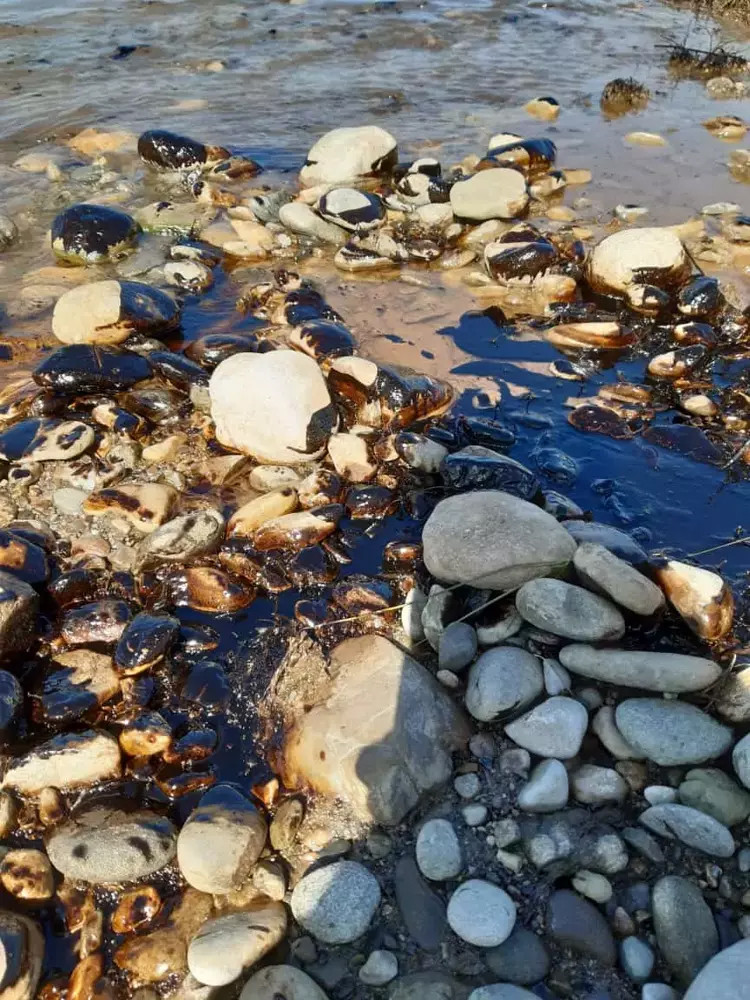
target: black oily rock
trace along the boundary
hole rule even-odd
[[[79,421],[62,421],[51,418],[32,418],[17,422],[0,434],[0,458],[10,462],[27,461],[65,460],[78,457],[94,443],[95,435],[93,428]]]
[[[33,374],[34,381],[45,388],[67,395],[77,395],[89,393],[104,393],[127,389],[152,375],[152,367],[146,358],[125,349],[84,344],[75,344],[59,348],[38,365]]]
[[[176,639],[180,628],[180,623],[178,619],[168,615],[158,615],[145,612],[141,612],[131,619],[122,634],[115,649],[114,658],[115,668],[122,674],[137,674],[158,663],[169,651]]]
[[[440,947],[448,928],[445,904],[437,894],[422,877],[414,860],[409,857],[402,857],[395,866],[394,881],[397,903],[408,933],[414,942],[425,951],[436,952]]]
[[[99,643],[109,645],[118,642],[131,616],[128,604],[119,600],[104,599],[70,609],[64,613],[60,628],[61,637],[70,645],[85,645],[91,643]]]
[[[185,349],[185,355],[192,361],[210,370],[216,367],[225,359],[239,353],[255,353],[258,348],[258,339],[251,334],[242,334],[222,333],[220,334],[209,334],[189,344]]]
[[[720,309],[724,304],[724,298],[719,285],[718,279],[704,275],[700,275],[693,278],[680,289],[677,298],[677,308],[681,314],[694,318],[700,318],[709,317]]]
[[[540,484],[533,472],[514,459],[479,445],[471,445],[446,457],[440,465],[440,474],[447,488],[459,491],[497,489],[526,500],[531,500],[540,492]]]
[[[39,599],[37,593],[29,584],[6,572],[0,571],[0,658],[5,658],[25,652],[30,646],[34,638]]]
[[[16,677],[6,670],[0,670],[0,740],[4,740],[9,735],[9,731],[13,728],[21,713],[24,697],[21,685]]]
[[[95,263],[117,257],[133,244],[140,230],[138,223],[128,214],[115,208],[90,204],[76,204],[57,215],[51,226],[51,245],[56,256],[70,263]]]
[[[218,711],[227,706],[231,694],[228,680],[222,666],[217,662],[208,660],[199,662],[191,667],[184,684],[182,691],[182,700],[195,703],[210,711]]]
[[[210,377],[209,372],[198,363],[178,353],[164,350],[157,350],[149,353],[148,359],[153,368],[154,372],[184,391],[189,391],[192,385],[208,385]]]
[[[480,445],[494,449],[511,447],[515,444],[516,436],[512,430],[497,421],[486,417],[466,416],[459,419],[458,428],[467,444]]]
[[[32,585],[40,584],[46,581],[50,574],[50,570],[46,554],[44,550],[21,536],[7,530],[0,529],[0,569]]]
[[[635,566],[647,563],[648,557],[642,546],[627,533],[615,527],[597,522],[589,522],[578,520],[563,521],[563,526],[579,545],[588,542],[601,545],[619,558]]]
[[[143,161],[154,168],[162,170],[182,170],[205,166],[227,159],[232,155],[224,147],[208,146],[195,140],[164,130],[146,130],[138,139],[138,153]]]
[[[287,323],[291,326],[297,326],[317,320],[328,320],[343,324],[343,318],[328,304],[320,293],[310,287],[303,287],[288,292],[284,301],[284,315]]]
[[[318,212],[324,219],[350,231],[362,231],[372,229],[379,225],[385,216],[385,206],[378,196],[352,188],[335,188],[321,197],[318,204]]]
[[[342,324],[326,320],[319,320],[294,328],[289,338],[290,345],[309,355],[319,362],[331,358],[352,355],[356,347],[356,342],[350,330]]]
[[[177,420],[186,410],[189,404],[186,396],[178,390],[166,387],[156,386],[132,389],[121,399],[121,403],[138,415],[156,424],[168,423]]]

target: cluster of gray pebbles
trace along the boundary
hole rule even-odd
[[[49,254],[27,299],[50,309],[55,348],[0,393],[0,730],[4,745],[0,791],[0,1000],[214,1000],[315,1000],[378,997],[400,1000],[742,1000],[750,978],[750,667],[736,663],[733,591],[719,573],[685,560],[652,557],[631,535],[592,520],[567,496],[543,488],[535,472],[509,456],[514,430],[488,416],[451,416],[452,386],[432,376],[363,357],[347,324],[296,264],[328,255],[345,273],[419,266],[468,270],[469,284],[521,306],[561,353],[559,375],[583,379],[586,359],[660,336],[675,343],[648,363],[706,440],[742,431],[729,401],[712,399],[706,366],[748,336],[750,319],[712,279],[697,273],[686,240],[709,241],[696,227],[634,228],[619,225],[593,246],[554,197],[583,172],[558,170],[551,140],[496,134],[485,152],[445,171],[433,158],[400,163],[395,139],[379,126],[330,131],[311,147],[295,192],[258,189],[258,163],[162,130],[141,135],[137,154],[169,197],[125,212],[114,198],[68,204],[51,222]],[[255,600],[293,593],[294,618],[269,630],[281,647],[252,707],[271,747],[263,780],[241,760],[222,765],[227,724],[263,659],[238,655],[243,615]],[[236,290],[243,325],[180,342],[181,310],[249,261],[268,270]],[[576,426],[611,433],[648,421],[656,406],[647,387],[622,385],[619,392],[576,409]],[[407,531],[387,544],[372,575],[347,573],[353,547],[379,522],[398,511]],[[89,130],[75,139],[105,177],[107,152],[128,138]],[[736,217],[720,239],[747,241],[750,223]],[[542,97],[530,113],[554,120],[557,102]],[[60,166],[36,153],[35,166],[59,181]],[[5,219],[5,243],[20,238]]]

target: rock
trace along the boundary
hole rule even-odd
[[[464,492],[468,490],[500,490],[530,502],[540,492],[540,484],[534,473],[519,462],[492,449],[479,445],[470,445],[445,457],[440,467],[440,474],[446,486],[458,492]]]
[[[10,573],[0,570],[0,659],[4,660],[24,652],[28,649],[34,639],[39,601],[36,591],[29,585]]]
[[[54,875],[48,858],[42,851],[25,848],[16,848],[7,851],[0,863],[0,883],[9,894],[19,899],[28,900],[48,900],[54,895],[55,889]]]
[[[562,889],[554,892],[550,898],[547,910],[547,933],[558,945],[568,948],[584,956],[592,958],[607,966],[615,965],[616,949],[614,940],[606,920],[593,905],[570,890]]]
[[[210,226],[216,215],[216,208],[212,205],[190,202],[175,203],[163,200],[140,207],[135,214],[136,220],[143,230],[147,232],[196,237]],[[118,272],[123,273],[120,266]],[[160,260],[164,258],[160,254]]]
[[[670,602],[695,634],[708,641],[715,641],[726,635],[733,628],[734,602],[731,590],[721,576],[708,570],[675,560],[669,560],[653,568],[656,578]]]
[[[179,306],[167,293],[140,282],[105,280],[82,285],[69,289],[57,300],[52,317],[52,330],[57,339],[66,344],[91,344],[108,345],[120,343],[135,333],[150,337],[173,328],[179,323]]]
[[[738,1000],[743,1000],[747,990],[747,984],[750,971],[750,939],[746,939],[730,946],[711,959],[699,973],[685,995],[684,1000]]]
[[[44,939],[38,925],[28,917],[6,911],[0,911],[0,967],[3,971],[2,978],[2,1000],[33,1000],[37,994],[36,989],[40,976],[45,953]]]
[[[361,435],[345,433],[333,434],[328,443],[328,454],[337,473],[343,478],[356,483],[367,482],[373,479],[377,471],[377,466],[370,458],[367,439]]]
[[[187,954],[188,969],[198,982],[210,986],[222,986],[233,982],[241,976],[244,970],[254,965],[281,941],[286,931],[287,923],[286,911],[283,903],[261,899],[251,903],[248,909],[206,921],[189,943]]]
[[[386,172],[397,162],[397,141],[385,130],[375,125],[333,129],[317,140],[308,153],[305,163],[300,172],[300,181],[303,187],[311,187],[318,184],[336,184]]]
[[[732,762],[736,773],[745,788],[750,788],[750,733],[738,741],[733,750],[732,755]]]
[[[653,832],[670,839],[677,839],[694,849],[715,857],[728,858],[733,855],[736,847],[734,839],[726,827],[711,816],[696,809],[676,803],[665,803],[660,805],[651,806],[640,815],[639,821]]]
[[[518,797],[518,807],[526,812],[535,813],[551,812],[564,808],[568,801],[569,787],[568,774],[563,764],[559,760],[550,759],[542,762],[534,768],[527,783],[521,790]]]
[[[74,264],[90,264],[116,259],[127,251],[134,243],[140,230],[139,225],[126,213],[111,207],[86,203],[73,205],[56,216],[51,226],[51,247],[56,256],[62,260]]]
[[[531,985],[544,979],[549,971],[550,959],[546,948],[540,936],[516,923],[510,936],[501,945],[487,950],[484,954],[484,958],[490,970],[502,980],[519,985]]]
[[[255,532],[261,525],[274,518],[280,517],[295,510],[297,506],[298,498],[297,491],[292,487],[286,486],[254,497],[236,510],[229,520],[227,527],[227,536],[252,537]]]
[[[588,724],[588,715],[583,705],[573,699],[561,696],[548,699],[517,720],[505,726],[505,732],[515,743],[540,756],[564,760],[575,756],[580,748]]]
[[[616,724],[627,742],[647,758],[662,766],[676,766],[699,763],[721,756],[732,743],[732,732],[693,705],[677,701],[666,701],[650,698],[635,698],[622,701],[615,712]]]
[[[225,894],[242,885],[246,880],[265,844],[267,829],[265,820],[251,802],[229,785],[216,785],[206,792],[181,829],[177,842],[177,857],[180,870],[188,883],[198,890],[213,894]]]
[[[678,789],[679,799],[682,804],[702,811],[728,827],[742,823],[750,814],[750,795],[742,789],[724,772],[716,768],[701,768],[688,771]]]
[[[480,987],[472,991],[467,1000],[533,1000],[537,995],[523,988],[510,984],[503,984],[499,983]]]
[[[342,641],[332,652],[329,680],[320,686],[305,713],[293,723],[284,746],[283,769],[285,785],[291,789],[307,784],[330,797],[340,796],[361,819],[394,826],[417,803],[422,793],[442,785],[452,774],[451,752],[466,744],[469,735],[465,719],[426,670],[382,636],[369,636]],[[374,704],[380,706],[377,713],[371,712]]]
[[[0,250],[5,250],[13,243],[18,236],[18,229],[14,221],[4,213],[0,213]]]
[[[120,752],[117,740],[107,733],[89,730],[79,733],[67,733],[56,736],[20,757],[11,759],[2,782],[2,789],[11,789],[27,796],[35,796],[44,788],[52,786],[64,791],[88,787],[102,781],[119,778],[121,773]]]
[[[447,625],[440,637],[438,650],[439,658],[439,668],[456,672],[465,668],[475,657],[478,646],[477,634],[474,627],[464,622],[454,622]]]
[[[453,784],[455,789],[460,796],[465,799],[470,799],[475,797],[479,794],[481,787],[480,779],[474,771],[469,773],[458,775],[454,780]]]
[[[216,426],[216,436],[223,445],[267,463],[297,464],[322,456],[337,419],[324,378],[313,359],[296,351],[279,350],[263,354],[239,353],[223,360],[212,374],[209,389],[211,396],[211,414]]]
[[[593,291],[603,294],[620,295],[629,293],[633,285],[648,284],[667,289],[676,286],[690,274],[691,264],[680,239],[673,230],[666,228],[640,228],[620,231],[605,238],[591,251],[586,266],[586,277]],[[639,280],[639,274],[647,274],[649,278]]]
[[[414,860],[409,856],[400,858],[396,865],[394,881],[396,898],[403,921],[409,935],[419,947],[429,952],[434,952],[439,949],[447,931],[447,925],[445,905],[440,897],[423,879]]]
[[[498,168],[481,171],[464,181],[459,181],[452,185],[450,192],[450,203],[456,217],[476,222],[491,219],[513,219],[523,214],[527,206],[529,197],[525,179],[519,171],[505,168]]]
[[[575,544],[570,536],[553,517],[532,504],[499,491],[473,491],[441,500],[429,517],[423,532],[424,561],[430,573],[439,580],[448,583],[469,583],[474,586],[503,591],[520,585],[533,578],[564,569],[573,557]]]
[[[588,805],[603,805],[609,802],[621,803],[626,798],[629,790],[627,782],[615,770],[590,764],[584,764],[571,775],[571,786],[574,797],[578,802]]]
[[[602,593],[621,606],[638,615],[649,616],[656,614],[664,607],[664,595],[658,586],[624,560],[619,558],[602,545],[591,542],[583,542],[577,549],[573,560],[576,573],[583,584],[598,593]]]
[[[666,876],[657,881],[652,890],[652,909],[654,928],[659,949],[669,968],[683,985],[689,984],[719,949],[719,939],[712,911],[695,885],[684,877]]]
[[[70,722],[82,717],[93,708],[106,702],[120,692],[120,678],[112,666],[112,657],[86,649],[58,653],[54,658],[51,671],[45,676],[39,701],[44,719],[49,722]]]
[[[30,418],[15,423],[0,433],[0,458],[10,462],[25,462],[28,469],[28,464],[49,461],[63,461],[75,458],[87,450],[95,443],[95,433],[93,428],[79,421],[64,421],[48,418]]]
[[[750,666],[741,669],[736,672],[726,675],[716,698],[716,708],[719,713],[731,722],[740,723],[750,720]]]
[[[641,1000],[679,1000],[679,996],[677,992],[668,985],[659,983],[648,983],[643,986],[641,994]]]
[[[177,564],[184,563],[193,558],[214,552],[219,546],[224,537],[225,529],[224,520],[219,511],[212,509],[205,509],[190,512],[171,519],[148,534],[138,544],[135,551],[134,570],[139,571],[152,569],[162,564]]]
[[[571,692],[572,680],[567,670],[558,661],[548,658],[542,660],[543,666],[544,685],[546,693],[552,696]]]
[[[582,869],[573,876],[572,881],[573,888],[581,895],[597,903],[603,904],[608,902],[612,897],[613,893],[612,885],[606,877],[598,873]]]
[[[340,227],[329,222],[322,218],[308,205],[300,201],[293,201],[282,206],[279,211],[279,221],[287,228],[297,234],[314,238],[328,244],[337,245],[343,245],[347,240],[347,234]]]
[[[395,448],[399,455],[411,468],[429,475],[433,475],[439,472],[441,464],[448,454],[447,449],[439,443],[423,435],[412,432],[401,432],[395,439]]]
[[[377,879],[362,865],[353,861],[338,861],[308,873],[296,884],[291,897],[291,906],[294,917],[301,926],[316,939],[328,944],[343,944],[357,940],[365,933],[380,903],[381,894]]]
[[[177,491],[172,487],[162,483],[145,483],[136,485],[124,485],[97,490],[89,495],[83,506],[84,513],[94,516],[112,516],[124,519],[139,531],[145,534],[153,532],[169,518],[178,496]]]
[[[398,961],[395,955],[391,952],[383,950],[374,950],[370,954],[366,962],[360,969],[358,975],[359,980],[366,985],[373,986],[381,986],[393,980],[398,974]]]
[[[161,869],[173,859],[176,849],[176,832],[170,821],[146,810],[129,812],[107,806],[94,805],[85,809],[54,829],[46,841],[47,852],[54,867],[67,878],[98,884],[135,881]]]
[[[268,966],[252,975],[245,985],[240,995],[240,1000],[274,1000],[278,997],[282,997],[286,1000],[328,1000],[327,996],[314,980],[296,967],[288,965]]]
[[[501,944],[510,936],[516,921],[516,905],[506,892],[492,883],[478,879],[471,879],[461,884],[453,893],[448,903],[447,916],[449,925],[461,940],[479,947],[486,948],[496,947]]]
[[[645,551],[630,535],[612,526],[595,522],[588,522],[576,519],[565,521],[563,526],[580,545],[588,542],[602,546],[619,558],[635,566],[644,565],[648,562],[648,557]]]
[[[421,873],[427,878],[434,881],[442,881],[457,878],[463,866],[462,854],[458,838],[454,829],[449,821],[442,819],[431,819],[426,822],[419,831],[416,843],[416,858]]]
[[[201,169],[231,157],[230,151],[222,147],[205,145],[195,140],[164,130],[147,130],[138,137],[137,146],[138,154],[145,163],[157,170],[176,171]]]
[[[573,672],[597,680],[619,685],[636,687],[659,692],[681,693],[701,690],[713,684],[721,674],[721,667],[711,659],[667,652],[612,649],[597,649],[589,645],[575,644],[563,648],[559,655],[564,666]]]
[[[465,701],[467,709],[474,718],[486,722],[492,721],[501,716],[524,709],[543,692],[543,677],[538,658],[522,649],[508,646],[490,649],[483,653],[472,666],[468,675]]]
[[[318,202],[318,212],[325,220],[352,232],[363,233],[380,225],[385,217],[385,207],[379,196],[352,188],[336,187],[325,193]]]
[[[647,943],[634,936],[628,936],[620,944],[620,962],[624,971],[635,982],[645,982],[651,974],[655,961],[655,955]]]
[[[33,378],[40,385],[57,393],[75,395],[90,393],[105,393],[128,389],[136,383],[151,377],[152,367],[147,358],[116,346],[101,346],[85,343],[75,343],[58,348],[34,369]]]
[[[641,760],[644,756],[633,748],[625,739],[617,727],[615,719],[615,709],[606,705],[601,707],[594,717],[591,728],[608,751],[619,760]]]
[[[407,636],[415,642],[424,638],[424,630],[422,624],[422,616],[427,600],[427,596],[420,588],[415,586],[407,593],[401,613],[401,624]]]
[[[451,977],[437,970],[433,970],[425,972],[419,972],[398,979],[392,986],[388,994],[389,1000],[467,1000],[469,989]]]
[[[618,639],[624,634],[625,624],[621,614],[615,606],[605,599],[588,591],[556,579],[540,578],[525,583],[516,594],[516,607],[523,618],[538,628],[572,639],[594,642]]]

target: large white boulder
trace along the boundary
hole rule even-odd
[[[305,164],[300,172],[300,181],[305,188],[320,184],[337,184],[384,171],[397,162],[397,141],[389,132],[377,126],[337,127],[323,135],[312,147],[308,153]]]

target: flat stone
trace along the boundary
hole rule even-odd
[[[508,714],[524,709],[538,697],[544,689],[542,672],[538,658],[520,648],[508,646],[490,649],[483,653],[472,666],[468,675],[465,702],[468,711],[475,719],[488,722]]]
[[[518,797],[518,805],[523,811],[533,813],[553,812],[563,808],[567,804],[569,792],[569,784],[567,771],[560,761],[552,759],[543,761],[534,768],[527,783],[521,790]]]
[[[728,827],[742,823],[750,814],[750,794],[736,784],[725,772],[715,768],[701,768],[688,771],[678,789],[679,799],[682,804],[702,811]]]
[[[320,686],[304,714],[291,725],[284,748],[284,782],[290,788],[309,786],[324,794],[343,798],[362,820],[390,825],[397,824],[425,792],[441,786],[452,775],[451,751],[465,745],[469,736],[466,720],[427,670],[382,636],[370,636],[342,641],[332,652],[328,682]]]
[[[38,746],[21,757],[11,758],[2,782],[2,789],[11,789],[27,796],[35,796],[44,788],[52,786],[64,791],[89,787],[101,781],[119,778],[121,773],[120,749],[117,740],[107,733],[89,730],[83,732],[61,734]]]
[[[33,372],[34,381],[43,387],[61,394],[78,395],[89,393],[106,393],[124,390],[152,376],[152,367],[147,358],[128,350],[115,346],[102,346],[91,343],[72,343],[58,348],[38,365]]]
[[[627,742],[617,727],[615,719],[615,709],[611,706],[605,705],[600,708],[594,717],[591,727],[593,732],[597,735],[606,749],[618,760],[642,760],[644,756]]]
[[[312,978],[294,966],[286,965],[277,965],[266,967],[253,974],[244,986],[239,1000],[275,1000],[280,996],[287,1000],[328,1000],[327,996]]]
[[[480,987],[472,991],[467,1000],[535,1000],[537,995],[516,985],[499,983]]]
[[[392,985],[388,995],[390,1000],[467,1000],[470,990],[450,976],[437,970],[432,970],[425,972],[420,972],[399,978]]]
[[[250,500],[237,509],[230,518],[227,527],[228,536],[251,537],[258,528],[271,519],[282,516],[295,510],[298,502],[297,491],[292,487],[286,486],[264,493]]]
[[[719,938],[712,911],[704,899],[699,888],[687,879],[677,876],[667,876],[657,880],[652,892],[652,913],[658,947],[665,961],[682,985],[689,984],[718,950]]]
[[[398,961],[395,955],[391,952],[383,950],[374,950],[360,969],[358,973],[358,979],[366,985],[375,986],[381,986],[393,980],[398,974]]]
[[[459,841],[452,824],[444,819],[430,819],[420,828],[416,844],[416,859],[421,873],[427,878],[434,881],[441,881],[456,878],[463,867],[462,853]]]
[[[613,640],[621,637],[625,630],[625,622],[619,610],[609,601],[580,587],[553,578],[540,578],[525,583],[516,594],[516,607],[523,618],[537,627],[565,637],[581,641],[595,642]]]
[[[517,720],[505,726],[505,733],[518,745],[540,756],[564,760],[575,756],[580,748],[588,723],[588,715],[583,705],[573,699],[562,696],[557,696],[548,699]]]
[[[114,207],[83,203],[70,206],[57,215],[51,224],[51,247],[57,257],[71,264],[93,264],[116,258],[133,245],[138,235],[140,227],[128,214]]]
[[[447,487],[458,492],[464,492],[468,490],[500,490],[530,502],[540,491],[540,484],[535,474],[521,463],[501,453],[480,445],[470,445],[446,456],[440,466],[440,474]]]
[[[188,969],[198,982],[210,986],[222,986],[232,983],[242,975],[243,971],[256,963],[282,940],[287,928],[286,910],[283,903],[261,899],[250,904],[248,909],[206,921],[190,942],[187,952]]]
[[[498,946],[509,937],[516,920],[516,906],[512,899],[504,890],[489,882],[478,879],[471,879],[461,884],[453,893],[448,903],[447,916],[450,927],[462,940],[479,947],[488,948]]]
[[[345,860],[336,862],[306,874],[296,885],[291,898],[291,906],[294,917],[301,926],[315,938],[327,944],[342,944],[354,941],[365,933],[379,905],[381,896],[380,888],[376,879],[367,868],[357,862]]]
[[[516,587],[533,578],[564,569],[573,557],[575,544],[570,536],[552,516],[530,503],[499,491],[473,491],[446,498],[438,504],[426,523],[423,533],[424,560],[430,574],[446,583],[469,583],[474,586],[503,591]]]
[[[337,473],[348,481],[357,483],[370,481],[375,475],[378,468],[370,458],[367,439],[360,435],[345,433],[337,433],[330,438],[328,444],[328,455]]]
[[[620,962],[624,971],[635,982],[644,982],[651,974],[655,961],[655,955],[647,943],[634,936],[629,936],[620,943]]]
[[[745,939],[730,946],[711,959],[697,976],[685,995],[684,1000],[738,1000],[743,1000],[747,992],[747,985],[750,975],[750,939]]]
[[[52,663],[53,669],[45,676],[39,701],[45,721],[67,723],[82,717],[94,707],[106,702],[120,692],[120,679],[112,664],[112,657],[85,648],[56,654]]]
[[[501,945],[487,950],[484,954],[484,958],[490,970],[502,980],[522,986],[537,983],[544,979],[549,971],[550,959],[548,952],[540,936],[517,924],[510,935]]]
[[[93,806],[83,810],[72,819],[56,827],[46,840],[46,849],[52,863],[66,878],[99,884],[135,881],[161,869],[173,859],[176,849],[176,831],[169,820],[146,810],[141,810],[130,813],[104,806]]]
[[[83,505],[84,513],[94,516],[112,516],[125,519],[142,533],[151,533],[168,520],[178,496],[177,490],[170,486],[162,483],[146,483],[135,485],[123,485],[98,490],[90,494]]]
[[[664,803],[647,808],[639,817],[639,821],[651,831],[669,839],[677,839],[688,846],[711,856],[722,858],[732,857],[736,848],[735,841],[727,828],[711,816],[696,809],[676,803]]]
[[[490,219],[512,219],[521,215],[527,207],[529,197],[525,180],[521,172],[505,168],[496,168],[479,172],[468,179],[453,184],[450,193],[450,203],[454,213],[458,218],[473,221],[482,221]]]
[[[615,713],[616,724],[627,742],[648,759],[662,766],[678,766],[686,764],[695,764],[719,757],[728,749],[732,741],[732,732],[696,707],[687,703],[646,698],[636,698],[621,702]]]
[[[396,863],[394,882],[397,903],[408,934],[419,947],[429,952],[435,952],[439,949],[448,929],[445,905],[440,897],[423,879],[414,860],[410,857],[403,857]]]
[[[636,687],[652,691],[678,693],[702,690],[715,682],[721,674],[721,667],[711,659],[667,652],[611,649],[599,649],[583,644],[573,644],[563,648],[559,655],[564,666],[573,672],[597,680],[619,685]]]
[[[574,566],[579,578],[584,585],[597,592],[605,595],[619,605],[638,615],[649,616],[656,614],[665,606],[664,594],[658,586],[624,560],[619,558],[602,545],[589,542],[580,544],[574,556]]]
[[[564,521],[564,527],[579,544],[591,543],[601,545],[620,559],[636,566],[645,565],[648,560],[647,552],[627,533],[610,525],[576,519]]]
[[[601,913],[589,902],[570,890],[563,889],[555,891],[550,898],[547,910],[547,933],[557,944],[570,949],[581,955],[595,959],[605,966],[613,966],[616,960],[616,949],[611,930]]]
[[[224,520],[219,511],[212,509],[194,511],[172,518],[144,537],[136,546],[134,567],[136,571],[151,569],[162,564],[180,564],[198,556],[210,554],[216,550],[224,538],[225,530]]]
[[[297,234],[313,238],[325,243],[339,246],[344,244],[348,238],[347,233],[338,226],[322,218],[308,205],[300,201],[293,201],[282,206],[279,211],[279,221],[287,228]]]
[[[215,894],[228,893],[244,883],[265,845],[267,830],[266,822],[252,803],[229,785],[216,785],[206,792],[181,829],[177,842],[177,858],[181,873],[189,884],[200,891]]]

